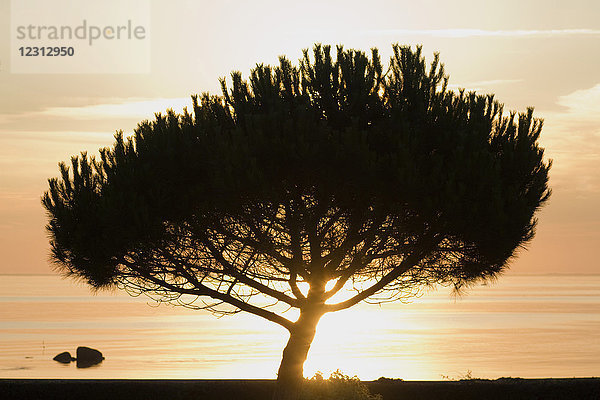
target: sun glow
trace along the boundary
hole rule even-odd
[[[386,319],[381,307],[365,304],[343,311],[327,314],[322,318],[317,327],[316,335],[304,367],[304,373],[305,377],[311,377],[318,371],[327,376],[332,372],[338,369],[349,375],[356,375],[363,379],[376,379],[382,375],[384,371],[395,370],[395,376],[405,377],[415,373],[413,365],[399,364],[396,356],[393,351],[407,351],[396,343],[390,343],[390,353],[374,355],[370,350],[380,344],[380,339],[376,332],[392,332],[397,334],[398,342],[403,343],[406,333],[417,328],[409,321],[392,321]],[[416,349],[410,348],[411,353]]]

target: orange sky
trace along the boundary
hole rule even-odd
[[[452,85],[496,94],[506,109],[522,110],[528,105],[536,106],[536,115],[546,120],[541,142],[554,163],[551,173],[552,199],[541,213],[537,237],[512,265],[514,273],[597,273],[598,262],[593,252],[600,244],[600,77],[600,3],[594,0],[561,2],[545,0],[492,2],[470,1],[331,1],[324,3],[316,1],[261,1],[247,2],[151,1],[151,74],[15,74],[10,72],[9,0],[0,1],[0,170],[0,273],[50,273],[44,214],[39,199],[46,186],[46,178],[57,175],[57,163],[84,149],[92,152],[111,143],[115,129],[131,133],[137,122],[169,107],[181,110],[193,93],[218,90],[218,78],[234,70],[248,71],[257,62],[275,63],[280,53],[294,60],[299,58],[302,50],[317,41],[367,50],[376,45],[387,60],[391,43],[422,44],[429,60],[433,51],[439,51]]]

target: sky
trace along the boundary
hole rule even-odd
[[[423,53],[429,61],[439,51],[453,89],[461,87],[494,94],[507,110],[524,111],[527,106],[535,106],[535,115],[545,120],[540,142],[553,162],[550,181],[553,194],[548,205],[538,214],[539,223],[536,237],[511,265],[512,274],[581,274],[600,273],[594,251],[600,244],[600,23],[600,2],[595,0],[549,1],[534,0],[482,1],[297,1],[168,1],[148,0],[151,21],[149,31],[150,57],[148,71],[141,73],[104,73],[24,74],[11,72],[11,17],[9,0],[0,1],[0,274],[52,274],[45,230],[46,217],[39,201],[49,178],[58,175],[57,164],[84,150],[93,154],[100,148],[111,145],[116,129],[130,135],[137,123],[171,107],[178,111],[191,104],[190,95],[207,91],[219,93],[218,79],[237,69],[246,75],[256,63],[276,64],[279,54],[297,61],[302,51],[317,42],[365,50],[378,46],[385,61],[389,57],[392,43],[423,46]],[[69,10],[57,9],[58,14]]]

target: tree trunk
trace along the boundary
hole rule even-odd
[[[303,380],[303,366],[308,354],[310,347],[315,335],[317,324],[324,313],[319,309],[314,309],[310,310],[302,310],[299,318],[292,329],[288,342],[284,350],[278,374],[275,392],[272,400],[297,400],[299,396],[301,387]]]

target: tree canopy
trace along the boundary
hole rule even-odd
[[[420,286],[440,283],[461,286],[502,273],[517,250],[534,237],[535,213],[549,198],[548,175],[550,165],[538,143],[543,121],[533,117],[533,110],[504,115],[503,106],[490,95],[448,90],[448,79],[437,54],[428,65],[418,48],[394,45],[389,64],[384,70],[377,48],[369,53],[338,47],[333,57],[330,46],[315,45],[312,53],[305,49],[297,67],[282,56],[277,67],[257,64],[246,81],[238,71],[231,74],[231,81],[221,80],[222,95],[192,96],[193,110],[179,115],[170,110],[138,125],[132,137],[125,139],[120,131],[113,146],[100,150],[100,157],[74,156],[70,166],[60,163],[61,177],[51,179],[42,201],[48,213],[52,255],[60,270],[82,278],[97,288],[116,285],[154,295],[164,301],[185,301],[187,305],[225,313],[245,310],[286,327],[293,337],[304,323],[303,314],[315,313],[314,326],[322,314],[343,309],[376,295],[403,296]],[[299,321],[291,321],[263,302],[265,297],[301,311]],[[327,300],[353,282],[356,290],[336,304]],[[301,282],[309,283],[310,290],[301,290]]]

